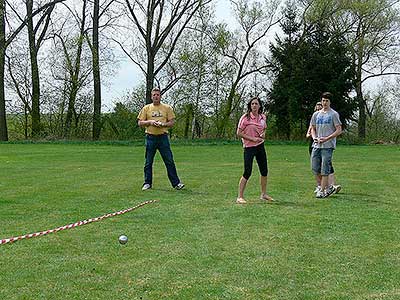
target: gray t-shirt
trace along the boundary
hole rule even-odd
[[[326,137],[330,135],[336,131],[336,126],[342,124],[340,120],[339,114],[333,109],[329,109],[327,112],[323,112],[323,110],[318,111],[313,114],[310,123],[311,125],[316,126],[316,134],[318,138],[322,137]],[[336,148],[336,137],[324,143],[314,143],[313,148]]]

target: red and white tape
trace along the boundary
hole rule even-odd
[[[3,239],[0,240],[0,245],[14,242],[20,240],[49,234],[68,229],[102,220],[103,219],[111,217],[118,215],[121,215],[136,209],[145,205],[148,204],[153,203],[158,201],[156,200],[149,200],[151,201],[146,201],[136,206],[116,212],[112,213],[109,213],[102,216],[81,221],[66,225],[53,229],[34,233]]]

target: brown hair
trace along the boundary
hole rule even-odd
[[[247,110],[246,115],[247,119],[250,119],[251,105],[251,104],[253,100],[257,100],[259,104],[260,107],[259,108],[258,113],[261,114],[263,113],[263,106],[261,100],[256,96],[257,97],[252,97],[248,103],[247,104]]]
[[[333,97],[332,93],[328,92],[324,92],[323,94],[322,92],[321,99],[323,98],[328,99],[331,101]]]

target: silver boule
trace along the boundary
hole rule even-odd
[[[118,239],[120,244],[126,244],[128,241],[128,237],[126,235],[122,235],[118,237],[120,238]]]

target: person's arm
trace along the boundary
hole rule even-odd
[[[244,133],[243,129],[238,128],[237,132],[237,136],[244,139],[255,142],[262,142],[265,140],[261,137],[253,137],[248,135]]]
[[[311,129],[311,135],[312,139],[316,142],[319,142],[319,140],[317,136],[316,130],[316,126],[314,125],[310,125]]]
[[[158,125],[160,122],[153,120],[138,120],[138,126],[143,127],[147,127],[152,125],[153,126],[159,127],[159,125]]]
[[[306,135],[306,139],[307,138],[311,137],[311,134],[312,126],[311,124],[308,128]]]
[[[170,128],[174,126],[175,120],[176,119],[170,119],[172,120],[168,120],[167,122],[158,122],[160,123],[160,127],[165,127]]]
[[[173,111],[172,107],[168,106],[167,108],[166,117],[167,121],[165,122],[157,121],[157,124],[153,126],[161,127],[164,127],[169,128],[173,127],[175,122],[175,115]]]
[[[338,136],[342,133],[342,128],[341,124],[339,124],[335,126],[336,130],[330,135],[325,137],[322,137],[318,140],[322,143],[326,142]]]
[[[157,121],[153,120],[147,120],[147,106],[144,106],[140,111],[138,115],[138,126],[141,127],[145,127],[152,126],[150,125],[156,126],[155,123]]]

